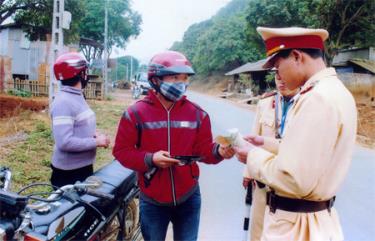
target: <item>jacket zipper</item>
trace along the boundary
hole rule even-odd
[[[178,205],[177,204],[176,199],[175,187],[174,183],[174,179],[172,167],[169,167],[169,171],[171,180],[172,194],[174,206]],[[171,152],[171,148],[170,127],[170,112],[172,109],[174,105],[168,110],[167,109],[168,123],[167,121],[168,129],[168,150],[169,154]]]

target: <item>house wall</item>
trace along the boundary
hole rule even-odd
[[[8,51],[7,55],[12,57],[12,74],[23,75],[27,75],[30,80],[38,80],[38,69],[40,64],[44,63],[47,58],[48,53],[47,48],[47,43],[44,41],[38,41],[30,42],[27,38],[24,33],[21,29],[12,29],[9,32],[8,46]]]
[[[373,47],[368,48],[370,49],[369,52],[369,58],[370,60],[374,60],[375,62],[375,48]]]
[[[8,41],[7,43],[9,36],[8,38],[9,33],[9,29],[3,29],[5,30],[0,30],[0,55],[3,56],[8,55],[7,53],[8,45]]]
[[[34,41],[30,42],[25,35],[25,34],[21,29],[13,28],[9,28],[0,30],[0,56],[6,57],[10,58],[11,62],[11,75],[27,75],[29,80],[41,80],[43,75],[48,79],[49,71],[48,63],[49,57],[50,42],[44,41]],[[78,51],[78,45],[73,45],[69,46],[64,46],[63,52],[74,51]],[[40,73],[41,69],[44,72]]]
[[[340,52],[335,56],[333,60],[332,65],[335,65],[346,64],[346,63],[349,59],[358,58],[363,59],[367,59],[375,61],[375,51],[374,47],[369,47],[371,48],[367,48],[352,50],[344,51]]]
[[[354,96],[359,97],[370,102],[375,103],[375,75],[368,74],[352,73],[338,73],[339,78],[341,79],[344,84],[351,92]]]

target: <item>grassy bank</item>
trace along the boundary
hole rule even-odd
[[[37,114],[30,112],[24,112],[19,116],[11,120],[4,121],[0,123],[2,127],[8,128],[13,128],[13,134],[22,132],[24,137],[16,141],[9,141],[9,143],[0,143],[0,166],[7,166],[13,171],[12,186],[14,191],[27,184],[34,182],[49,182],[50,174],[50,165],[53,146],[53,142],[49,118],[47,113],[41,113]],[[97,126],[98,130],[110,136],[112,140],[110,148],[104,149],[102,148],[98,149],[97,158],[95,169],[97,169],[113,159],[111,152],[112,150],[113,141],[117,128],[117,124],[122,114],[124,107],[123,103],[112,101],[91,101],[89,104],[96,114],[97,120]],[[9,136],[4,138],[10,138]]]

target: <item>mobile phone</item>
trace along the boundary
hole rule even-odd
[[[203,158],[201,156],[195,155],[175,155],[177,156],[173,156],[171,157],[178,160],[182,163],[179,165],[188,165],[192,163],[192,162],[201,161]]]

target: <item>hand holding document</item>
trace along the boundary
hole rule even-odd
[[[225,146],[229,146],[233,147],[236,152],[236,155],[239,161],[243,163],[246,163],[247,155],[250,150],[255,147],[251,144],[251,143],[245,140],[237,128],[228,129],[226,135],[220,135],[215,138],[215,141],[219,144]]]
[[[228,130],[225,136],[221,135],[217,136],[215,139],[216,142],[221,145],[226,146],[231,146],[236,148],[240,148],[246,146],[247,144],[246,140],[245,140],[237,128],[233,128]]]

